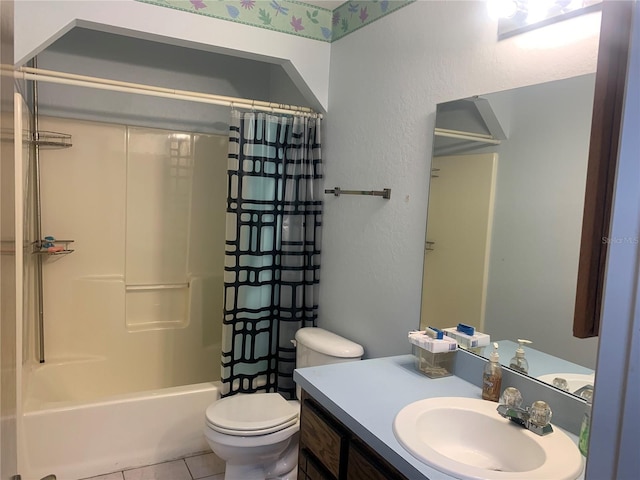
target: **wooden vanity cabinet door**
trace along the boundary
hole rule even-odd
[[[312,454],[305,448],[299,451],[298,468],[298,480],[335,480],[324,468],[324,467],[316,462]]]
[[[404,476],[375,452],[363,443],[354,438],[350,443],[349,448],[347,472],[347,480],[408,480]]]
[[[308,450],[326,469],[336,479],[340,480],[344,478],[344,471],[346,466],[341,459],[346,456],[348,437],[348,433],[327,414],[312,400],[303,396],[301,411],[300,438],[301,451]]]
[[[407,478],[312,398],[306,392],[302,390],[301,401],[300,434],[299,449],[298,480],[408,480]]]

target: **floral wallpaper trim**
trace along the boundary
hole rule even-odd
[[[332,37],[331,42],[337,40],[364,26],[369,24],[396,10],[416,1],[414,0],[363,0],[359,1],[350,1],[341,5],[332,12]]]
[[[222,0],[135,0],[137,1],[234,22],[327,42],[331,42],[331,10],[304,4],[296,1],[280,0],[238,0],[234,1]]]
[[[342,37],[416,0],[365,0],[344,3],[334,11],[292,0],[134,0],[140,2],[160,6],[271,30],[321,41],[330,42]]]

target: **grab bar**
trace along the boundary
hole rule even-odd
[[[185,288],[189,288],[189,282],[185,283],[178,283],[156,284],[129,284],[125,285],[125,291],[139,291],[158,290],[181,289]]]

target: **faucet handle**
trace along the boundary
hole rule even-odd
[[[522,396],[520,392],[517,388],[513,387],[507,387],[503,392],[500,398],[499,403],[505,405],[511,406],[517,408],[521,406],[523,401]]]
[[[561,377],[555,377],[552,382],[553,385],[563,391],[569,391],[569,388],[567,380]]]
[[[549,406],[546,402],[542,401],[534,401],[530,409],[530,422],[536,426],[543,427],[549,424],[552,416],[552,412]]]

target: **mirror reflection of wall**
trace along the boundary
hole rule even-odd
[[[433,158],[428,211],[429,222],[425,250],[421,318],[428,319],[430,327],[444,328],[449,327],[451,318],[484,331],[485,323],[487,280],[497,167],[497,153],[438,156]]]
[[[436,128],[460,130],[501,139],[498,145],[448,137],[435,136],[433,168],[440,168],[432,173],[424,276],[422,328],[429,325],[454,326],[460,321],[474,324],[491,335],[492,339],[516,341],[519,337],[531,340],[533,349],[591,369],[595,368],[597,339],[577,339],[572,336],[572,327],[588,153],[595,75],[591,74],[438,105]],[[444,263],[447,276],[458,275],[458,281],[450,281],[440,274],[432,275],[428,266],[443,255],[456,256],[454,245],[437,238],[438,222],[432,227],[433,201],[432,192],[437,192],[448,162],[459,163],[461,158],[474,159],[488,153],[497,155],[494,187],[486,195],[489,200],[485,232],[487,243],[485,258],[476,261],[476,273],[469,267]],[[469,300],[467,280],[474,275],[482,280],[476,287],[483,301],[476,298],[476,318],[459,318],[459,306]],[[471,227],[468,218],[459,223],[448,217],[456,236],[464,238]],[[504,350],[501,354],[502,363],[508,363],[514,352]],[[429,317],[427,302],[442,304]],[[441,208],[447,214],[455,216],[455,208],[448,205]],[[455,195],[469,197],[465,187]],[[469,252],[471,248],[462,241],[459,247]],[[448,281],[446,292],[441,286]]]

